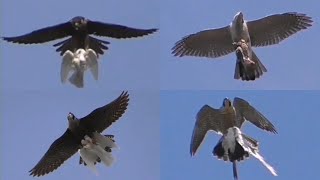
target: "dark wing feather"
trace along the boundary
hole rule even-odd
[[[36,30],[32,32],[21,36],[11,37],[2,37],[5,41],[22,44],[33,44],[42,43],[54,40],[63,38],[67,36],[72,35],[73,29],[73,28],[70,22],[66,22],[66,23],[59,24],[54,26],[47,27],[42,29]]]
[[[58,46],[59,47],[55,50],[60,53],[61,56],[68,50],[73,52],[80,48],[81,48],[77,42],[75,41],[73,41],[72,37],[70,38],[65,40],[57,43],[52,46],[56,47]],[[111,44],[107,41],[102,40],[89,36],[88,35],[88,40],[89,48],[93,50],[98,54],[104,54],[104,51],[102,50],[108,50],[107,44]]]
[[[241,128],[241,126],[245,119],[246,120],[252,123],[258,127],[262,129],[273,133],[277,133],[277,132],[274,126],[269,120],[253,107],[246,101],[240,98],[236,97],[235,99],[234,97],[233,105],[235,108],[237,113],[237,117]]]
[[[305,15],[306,14],[301,14],[294,12],[289,12],[291,13],[277,14],[269,16],[253,21],[247,22],[248,29],[250,34],[251,44],[253,46],[265,46],[269,45],[278,44],[278,43],[301,30],[306,29],[312,25],[312,18]]]
[[[207,105],[204,105],[199,111],[197,114],[196,118],[196,122],[193,130],[192,139],[191,137],[190,152],[191,156],[193,156],[203,141],[207,131],[212,130],[218,133],[222,132],[221,126],[222,128],[221,122],[223,118],[218,109],[215,109]]]
[[[88,131],[93,132],[97,131],[97,132],[101,133],[103,131],[122,116],[127,108],[129,99],[129,94],[126,92],[122,92],[120,96],[112,102],[102,107],[98,108],[93,111],[88,115],[80,119],[80,126],[81,126],[85,127]]]
[[[29,171],[31,176],[42,176],[51,172],[55,170],[59,167],[68,159],[74,154],[76,153],[80,146],[73,137],[70,131],[68,129],[61,137],[54,141],[54,142],[50,147],[49,149],[37,164],[34,168]]]
[[[190,56],[205,57],[214,58],[226,55],[234,51],[234,47],[229,29],[229,26],[217,29],[211,29],[202,31],[183,37],[180,41],[176,42],[172,50],[172,54],[179,57],[186,56]]]
[[[120,25],[114,24],[104,23],[96,21],[89,21],[88,19],[87,25],[89,34],[93,34],[99,36],[103,36],[120,39],[125,38],[131,38],[138,37],[146,35],[151,34],[157,31],[157,29],[138,29]]]

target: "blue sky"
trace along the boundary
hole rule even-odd
[[[318,8],[320,5],[320,1],[309,1],[301,3],[301,1],[284,0],[280,1],[274,0],[253,2],[249,0],[236,1],[216,1],[204,0],[196,1],[190,0],[180,1],[164,0],[161,7],[165,6],[165,13],[161,13],[161,66],[161,88],[167,90],[175,89],[180,90],[190,89],[195,90],[218,90],[258,89],[262,90],[266,89],[270,90],[279,89],[320,89],[320,70],[319,72],[320,63],[318,53],[318,46],[320,29],[318,25],[320,14]],[[275,13],[296,12],[304,13],[312,17],[315,22],[311,28],[296,34],[283,41],[278,45],[260,48],[253,48],[257,55],[268,70],[261,78],[253,82],[244,82],[233,79],[236,55],[232,54],[216,59],[189,57],[178,58],[171,55],[170,52],[175,42],[185,36],[205,29],[218,28],[228,25],[232,20],[235,14],[240,11],[243,11],[245,19],[250,20],[258,19]]]
[[[227,97],[231,98],[240,97],[246,100],[271,121],[277,129],[278,134],[274,134],[260,130],[250,123],[245,123],[242,131],[246,134],[257,139],[260,143],[260,152],[265,158],[278,172],[278,177],[274,178],[260,162],[252,158],[242,163],[238,164],[239,179],[284,179],[314,179],[317,175],[320,147],[317,134],[320,123],[317,109],[320,105],[320,91],[162,91],[160,96],[161,100],[160,130],[161,138],[161,178],[166,180],[185,179],[201,179],[205,180],[214,179],[232,179],[232,165],[219,160],[212,156],[212,150],[221,136],[214,133],[208,134],[203,144],[194,157],[190,156],[189,151],[190,143],[196,115],[199,110],[203,105],[207,104],[215,108],[219,108],[222,104],[223,98]]]

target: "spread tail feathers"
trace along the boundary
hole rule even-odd
[[[84,86],[84,72],[80,71],[75,71],[69,79],[70,83],[71,83],[77,87],[79,88],[83,88]]]
[[[236,79],[240,79],[246,81],[252,81],[262,76],[264,72],[267,72],[267,70],[256,55],[252,50],[252,62],[249,60],[245,60],[243,55],[242,51],[236,51],[237,58],[235,71],[234,78]]]

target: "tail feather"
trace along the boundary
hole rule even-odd
[[[254,52],[253,50],[252,53],[252,59],[251,59],[254,63],[250,64],[246,64],[244,58],[242,51],[236,51],[237,60],[236,65],[235,73],[234,78],[236,79],[240,79],[246,81],[252,81],[262,76],[264,72],[267,72],[267,70],[263,64],[261,62]]]
[[[69,82],[73,84],[74,85],[79,88],[83,88],[84,86],[84,72],[80,71],[75,71],[69,79]]]
[[[249,155],[247,151],[237,142],[236,143],[234,152],[231,152],[229,148],[226,153],[226,150],[223,148],[222,143],[224,139],[223,136],[214,148],[213,153],[214,156],[217,156],[218,159],[222,159],[225,161],[229,161],[231,162],[244,160],[245,158],[249,157]]]
[[[237,170],[236,161],[233,161],[233,172],[234,180],[238,180],[238,174]]]

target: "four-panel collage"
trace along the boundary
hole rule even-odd
[[[320,126],[318,111],[320,104],[320,63],[317,52],[317,44],[319,40],[320,2],[314,1],[301,3],[288,0],[278,1],[252,2],[248,0],[237,2],[212,1],[206,0],[192,1],[126,0],[114,1],[102,0],[86,2],[72,0],[68,1],[35,1],[1,0],[0,51],[0,116],[1,145],[0,152],[0,180],[23,179],[134,179],[140,180],[219,179],[241,180],[246,179],[316,179],[320,148],[317,131]]]

